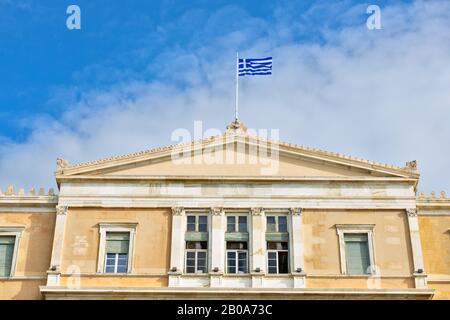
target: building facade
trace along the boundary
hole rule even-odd
[[[443,193],[426,196],[416,191],[419,178],[415,162],[410,162],[404,167],[391,166],[320,150],[266,139],[249,134],[241,123],[232,123],[224,134],[203,140],[75,165],[58,158],[55,174],[59,192],[39,190],[26,192],[9,187],[0,194],[0,299],[322,299],[450,299],[450,199]]]

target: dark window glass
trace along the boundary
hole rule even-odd
[[[228,241],[227,244],[227,249],[232,250],[247,250],[247,242],[238,242]]]
[[[267,242],[267,249],[270,250],[288,250],[288,243],[286,242]]]
[[[278,252],[278,272],[281,273],[288,273],[288,252],[284,251],[280,251],[282,252]]]
[[[275,252],[268,252],[268,273],[277,273],[277,253]]]
[[[236,273],[236,252],[227,252],[227,272],[230,273]]]
[[[285,216],[278,216],[278,232],[287,232],[287,217]]]
[[[117,270],[118,273],[126,273],[127,269],[127,267],[125,266],[118,265]]]
[[[238,219],[238,231],[241,232],[247,232],[247,217],[245,216],[239,216]]]
[[[106,257],[106,261],[105,272],[108,273],[126,273],[127,271],[128,264],[127,263],[128,258],[128,254],[111,253],[107,253]]]
[[[238,252],[238,269],[239,273],[247,273],[247,252]]]
[[[196,231],[195,228],[196,220],[196,216],[187,216],[187,231],[192,232]]]
[[[276,232],[276,227],[275,216],[267,216],[266,220],[267,224],[267,232]]]
[[[235,232],[235,216],[227,216],[227,232]]]
[[[187,241],[186,244],[186,249],[207,249],[207,242],[205,241]]]
[[[206,252],[197,252],[197,271],[205,273],[206,271]]]
[[[207,223],[208,217],[206,216],[199,216],[199,218],[198,216],[199,220],[198,231],[200,232],[207,232]]]

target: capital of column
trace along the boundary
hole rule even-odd
[[[290,211],[291,215],[296,216],[301,216],[303,212],[301,211],[303,211],[302,208],[298,207],[292,207],[294,208],[290,208]]]
[[[252,209],[251,207],[251,212],[252,216],[261,216],[263,213],[263,208],[259,207],[253,207]]]
[[[57,215],[66,215],[68,211],[68,206],[57,205],[56,208]]]
[[[215,216],[219,216],[224,214],[224,211],[222,207],[212,207],[210,210],[212,215]]]
[[[184,207],[173,207],[171,208],[172,212],[172,215],[176,216],[180,216],[183,215],[184,211]]]
[[[417,209],[412,209],[412,208],[410,209],[406,209],[406,210],[408,217],[416,217],[418,216],[418,212]]]

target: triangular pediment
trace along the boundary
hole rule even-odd
[[[239,132],[229,133],[194,142],[178,145],[174,145],[142,152],[72,166],[65,163],[59,167],[56,173],[57,179],[63,177],[82,177],[129,178],[164,177],[169,178],[174,177],[205,178],[230,178],[234,177],[245,178],[328,178],[376,177],[409,178],[418,179],[418,174],[412,169],[391,166],[291,144],[269,140]]]

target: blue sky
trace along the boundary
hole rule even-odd
[[[25,187],[54,186],[52,175],[56,157],[61,156],[75,163],[149,148],[170,143],[171,132],[178,127],[192,128],[194,120],[203,120],[205,126],[222,129],[232,120],[234,55],[237,49],[244,55],[274,57],[274,77],[242,81],[242,118],[251,128],[280,128],[280,139],[397,165],[417,158],[422,176],[421,186],[425,191],[445,189],[450,185],[450,174],[442,174],[450,157],[449,104],[450,71],[448,66],[450,46],[445,44],[450,33],[449,3],[444,1],[338,1],[98,1],[52,1],[0,0],[0,189],[10,183]],[[368,4],[378,4],[382,10],[382,30],[369,31],[366,26]],[[70,31],[66,27],[66,7],[71,4],[80,5],[82,29]]]

